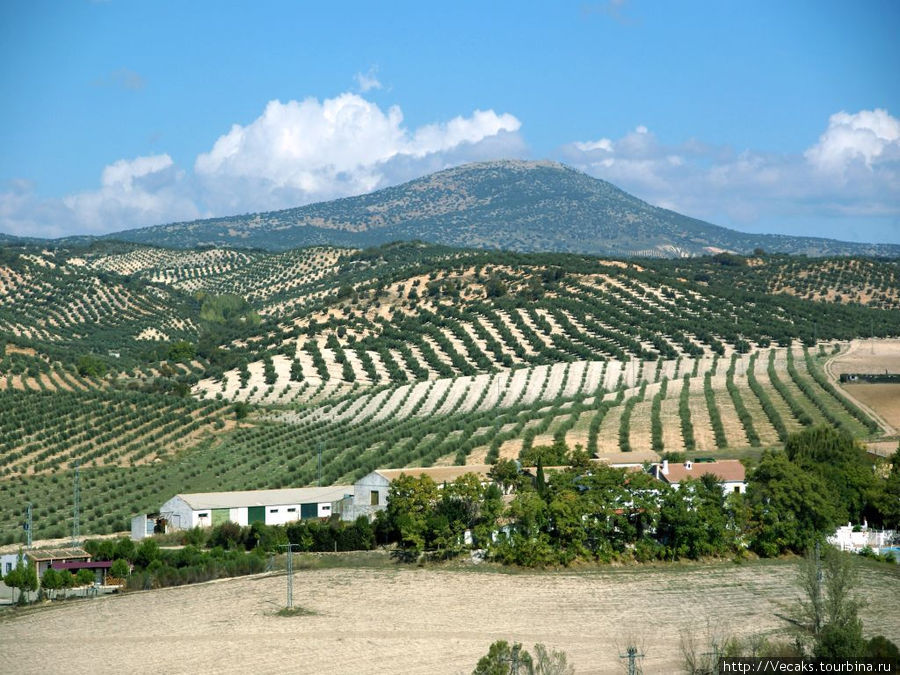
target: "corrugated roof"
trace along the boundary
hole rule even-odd
[[[176,495],[182,499],[193,509],[231,508],[257,506],[273,506],[293,504],[334,502],[340,500],[347,495],[353,495],[355,488],[351,485],[341,486],[313,487],[248,491],[197,493],[180,494]]]
[[[468,473],[473,473],[486,478],[493,465],[483,464],[481,465],[422,467],[411,467],[399,469],[379,469],[375,472],[391,482],[402,474],[418,478],[426,475],[430,477],[437,483],[452,482],[457,478]]]
[[[730,481],[745,481],[745,468],[739,460],[720,460],[715,462],[693,462],[690,469],[686,468],[685,464],[679,463],[668,463],[668,473],[664,474],[660,467],[659,477],[670,483],[679,483],[688,478],[698,479],[707,474],[711,474],[717,477],[721,482]]]

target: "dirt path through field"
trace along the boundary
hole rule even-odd
[[[566,651],[579,674],[620,672],[618,655],[629,635],[643,642],[645,674],[678,672],[680,631],[692,630],[702,639],[708,626],[736,635],[784,629],[784,623],[775,616],[795,594],[796,562],[779,562],[612,569],[584,574],[511,574],[417,569],[335,569],[298,571],[294,578],[295,603],[316,613],[309,616],[280,617],[273,615],[284,603],[285,577],[258,577],[61,604],[0,622],[0,647],[7,670],[18,674],[62,672],[71,673],[469,673],[494,639],[521,640],[529,649],[536,641]],[[871,563],[861,576],[860,584],[868,605],[861,615],[865,626],[897,641],[900,632],[900,571]]]

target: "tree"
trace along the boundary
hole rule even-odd
[[[830,494],[835,495],[841,522],[849,518],[858,522],[862,518],[876,487],[876,478],[865,452],[847,431],[835,429],[825,425],[819,425],[789,436],[785,445],[785,451],[789,459],[809,473],[819,475],[826,483]]]
[[[569,664],[567,654],[559,650],[549,649],[543,644],[534,645],[534,657],[519,643],[510,644],[502,639],[491,644],[488,653],[480,659],[472,675],[573,675],[575,671],[573,665]]]
[[[48,596],[55,597],[55,591],[62,587],[64,582],[61,573],[51,567],[46,570],[41,578],[41,587],[48,592]],[[68,574],[67,572],[63,572],[63,574]]]
[[[506,640],[498,640],[491,644],[487,654],[481,658],[473,672],[473,675],[501,675],[526,674],[530,675],[534,672],[532,659],[529,653],[522,647],[521,643],[515,643],[511,646]]]
[[[75,576],[75,585],[87,587],[93,585],[95,581],[95,576],[94,572],[88,569],[80,568]],[[85,587],[85,595],[87,590]]]
[[[857,578],[855,558],[830,546],[825,546],[809,550],[800,566],[799,583],[803,592],[803,597],[798,606],[796,622],[804,633],[812,639],[814,656],[821,658],[857,658],[863,656],[867,645],[862,635],[862,624],[858,616],[858,611],[862,604],[853,593]]]
[[[110,569],[110,575],[118,579],[124,579],[130,574],[130,568],[128,563],[125,559],[119,558],[114,561]]]
[[[400,547],[410,554],[417,555],[426,549],[426,520],[438,500],[438,488],[433,479],[428,476],[417,478],[402,473],[398,478],[392,481],[389,489],[387,517],[399,539]]]
[[[159,546],[157,542],[151,539],[144,539],[139,546],[136,552],[134,562],[139,568],[145,569],[155,560],[159,559]]]
[[[762,556],[775,556],[787,551],[802,552],[829,533],[833,532],[840,519],[840,513],[834,502],[834,496],[822,478],[807,471],[790,461],[784,453],[767,451],[750,477],[747,492],[747,502],[750,508],[753,521],[750,546]]]
[[[20,549],[17,559],[16,567],[9,572],[3,579],[4,583],[12,588],[16,588],[20,591],[19,600],[19,604],[25,604],[27,597],[26,592],[32,592],[38,589],[38,582],[37,573],[34,565],[30,564],[25,560],[23,552]]]
[[[515,461],[504,458],[499,458],[493,465],[489,473],[490,478],[498,484],[499,484],[504,494],[507,494],[516,484],[519,474],[519,468]]]

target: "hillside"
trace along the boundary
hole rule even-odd
[[[87,248],[5,248],[0,263],[0,541],[19,537],[18,518],[26,500],[35,502],[38,534],[64,534],[71,504],[70,479],[75,460],[82,466],[83,527],[96,532],[120,528],[133,512],[156,507],[175,492],[309,484],[316,479],[316,449],[322,446],[323,482],[348,481],[377,466],[478,462],[517,455],[533,446],[563,443],[609,458],[628,452],[685,452],[697,456],[744,456],[781,443],[787,433],[821,421],[840,426],[861,438],[877,435],[878,427],[828,382],[821,367],[838,342],[862,336],[900,336],[898,264],[870,259],[719,256],[693,259],[622,261],[561,254],[498,253],[408,243],[360,251],[322,247],[274,253],[230,249],[174,250],[119,243],[97,243]]]
[[[110,238],[158,246],[189,248],[197,246],[235,246],[273,250],[322,245],[365,247],[393,241],[419,240],[446,245],[499,250],[569,252],[598,255],[674,257],[705,254],[722,250],[748,253],[759,247],[767,251],[817,256],[838,255],[900,256],[900,246],[856,244],[818,238],[745,234],[653,206],[606,182],[553,162],[499,161],[463,165],[369,194],[285,210],[155,226],[115,233]]]

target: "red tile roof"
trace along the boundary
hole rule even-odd
[[[663,473],[661,465],[659,469],[659,478],[671,483],[679,483],[688,478],[698,479],[707,474],[712,474],[721,482],[731,482],[738,481],[743,482],[745,478],[745,469],[739,460],[721,460],[714,462],[693,462],[689,470],[684,463],[668,463],[668,473]]]

